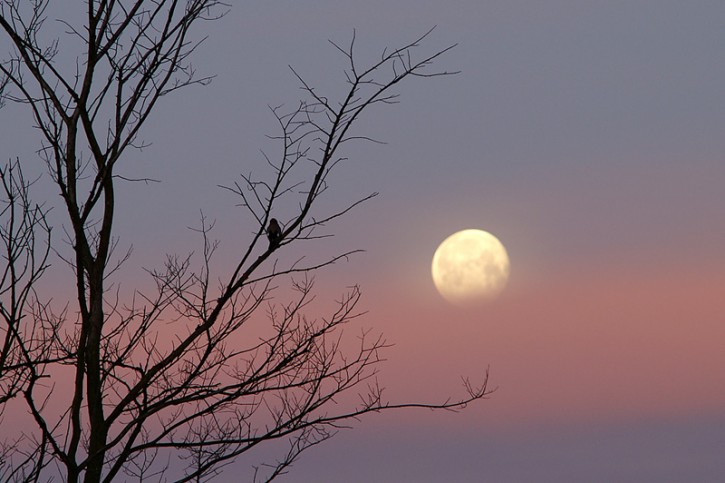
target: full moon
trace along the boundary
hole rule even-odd
[[[432,263],[432,278],[439,293],[448,301],[456,305],[465,306],[493,299],[504,289],[508,280],[510,268],[508,255],[502,243],[493,235],[483,230],[467,229],[455,233],[444,240],[435,252]]]

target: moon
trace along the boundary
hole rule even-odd
[[[509,257],[504,246],[494,235],[482,230],[467,229],[452,234],[441,243],[435,252],[432,262],[432,277],[437,290],[446,300],[455,305],[468,306],[496,298],[506,286],[510,271]]]

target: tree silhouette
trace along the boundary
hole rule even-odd
[[[418,52],[428,33],[402,47],[384,52],[374,64],[362,68],[353,58],[355,38],[345,47],[333,44],[346,58],[347,92],[340,100],[327,99],[295,72],[307,97],[290,111],[271,109],[279,124],[280,158],[266,158],[268,172],[258,179],[249,174],[223,188],[237,196],[254,221],[246,250],[220,273],[211,268],[218,243],[209,236],[213,224],[203,215],[198,230],[204,245],[200,257],[167,255],[162,268],[147,270],[155,283],[155,291],[136,290],[126,301],[109,288],[116,269],[129,259],[129,254],[117,254],[114,227],[116,187],[127,180],[116,173],[127,149],[142,147],[139,134],[161,97],[194,84],[206,84],[211,78],[198,75],[188,61],[201,41],[192,39],[197,24],[224,16],[225,4],[210,0],[88,0],[83,20],[63,22],[72,41],[67,51],[59,40],[43,43],[40,36],[49,0],[5,0],[0,3],[0,26],[15,52],[0,64],[0,100],[27,105],[42,138],[40,153],[61,196],[71,250],[69,257],[51,236],[46,207],[34,204],[30,195],[33,183],[25,178],[20,161],[8,162],[2,170],[2,278],[0,282],[0,404],[17,401],[32,417],[34,427],[0,447],[1,481],[45,481],[58,472],[65,482],[102,482],[127,477],[140,481],[201,481],[212,477],[236,457],[266,441],[288,440],[288,450],[277,461],[261,466],[256,478],[270,480],[285,472],[302,451],[325,440],[351,420],[367,413],[404,408],[458,409],[487,395],[487,373],[478,388],[464,380],[465,394],[439,403],[389,403],[374,378],[386,341],[367,332],[346,338],[342,329],[359,315],[359,288],[349,289],[331,312],[311,319],[306,310],[312,298],[313,272],[356,252],[346,250],[317,263],[263,263],[290,245],[329,236],[322,229],[374,194],[327,213],[318,206],[331,171],[338,168],[344,143],[358,137],[351,128],[372,105],[396,103],[394,88],[404,79],[450,74],[430,70],[431,63],[451,47],[420,56]],[[70,264],[76,296],[59,311],[37,287],[53,252]],[[264,239],[276,205],[292,198],[299,207],[268,246]],[[279,278],[290,279],[297,296],[290,303],[273,303],[271,291]],[[356,395],[357,403],[333,404],[344,394]],[[71,69],[57,58],[60,53],[76,57]],[[262,331],[249,327],[265,318]],[[170,323],[175,337],[164,338]]]

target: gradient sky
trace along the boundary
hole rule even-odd
[[[359,144],[347,151],[350,161],[336,174],[329,198],[333,205],[376,190],[382,194],[333,227],[337,237],[319,249],[364,248],[366,252],[319,275],[321,295],[333,299],[344,286],[359,282],[368,314],[362,324],[384,333],[394,345],[380,375],[391,401],[437,401],[461,391],[460,375],[476,378],[489,366],[495,394],[461,413],[410,412],[368,417],[330,443],[311,449],[282,481],[415,482],[640,482],[721,481],[725,472],[725,120],[725,3],[715,1],[433,0],[289,1],[237,2],[223,20],[202,26],[210,36],[195,58],[197,70],[218,75],[210,87],[189,89],[160,105],[144,136],[153,146],[128,156],[125,174],[162,179],[162,184],[125,186],[118,196],[118,232],[134,249],[133,267],[158,265],[159,253],[194,250],[199,244],[186,227],[196,224],[200,209],[216,220],[223,256],[233,256],[251,229],[240,227],[236,200],[217,188],[240,173],[262,168],[258,149],[275,152],[265,135],[274,133],[275,123],[266,106],[294,102],[300,94],[287,64],[332,97],[341,90],[344,61],[326,41],[346,42],[355,28],[361,59],[372,59],[386,46],[397,46],[438,25],[427,45],[432,49],[460,43],[439,65],[462,73],[454,77],[414,80],[401,88],[401,104],[370,111],[359,128],[387,145]],[[429,273],[433,251],[450,233],[467,228],[485,229],[496,235],[510,251],[512,270],[509,287],[499,300],[475,311],[449,306],[435,291]],[[25,113],[10,105],[1,115],[3,155],[32,157],[36,144]],[[244,474],[248,460],[236,466]]]

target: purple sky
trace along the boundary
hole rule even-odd
[[[371,417],[306,455],[282,481],[415,482],[719,482],[725,474],[725,223],[725,3],[710,1],[408,0],[326,1],[237,1],[225,19],[201,26],[209,37],[194,62],[199,71],[218,75],[208,88],[191,88],[160,104],[143,137],[154,144],[128,156],[124,174],[161,179],[161,184],[124,186],[118,194],[118,231],[123,244],[135,246],[127,277],[141,276],[140,266],[158,266],[160,253],[198,249],[198,241],[186,228],[197,223],[200,208],[216,221],[222,257],[235,255],[251,228],[240,227],[237,200],[217,188],[242,172],[264,168],[258,150],[276,151],[264,135],[275,134],[275,123],[266,106],[295,102],[300,94],[287,64],[331,97],[341,92],[343,60],[326,41],[346,42],[356,28],[360,59],[373,59],[386,46],[397,46],[438,25],[427,45],[431,50],[459,43],[440,63],[440,68],[463,71],[458,76],[411,82],[401,88],[401,104],[370,111],[360,125],[361,132],[389,144],[354,144],[329,193],[332,204],[377,190],[382,194],[337,224],[331,247],[364,248],[366,253],[320,275],[319,287],[333,299],[344,286],[360,282],[369,314],[362,324],[385,333],[396,346],[388,352],[383,375],[391,400],[438,400],[459,391],[459,375],[475,377],[488,365],[498,390],[491,399],[458,414],[419,413]],[[435,292],[428,272],[435,247],[453,231],[477,227],[494,233],[508,249],[513,269],[509,288],[500,300],[474,313],[451,308]],[[37,144],[26,114],[10,105],[1,112],[0,145],[5,156],[33,158]],[[246,459],[218,481],[235,481],[250,468]]]

